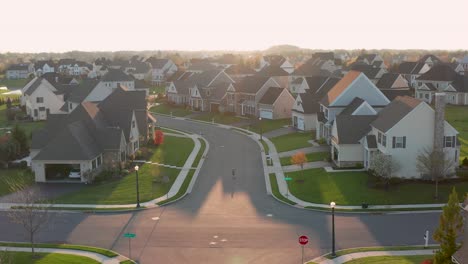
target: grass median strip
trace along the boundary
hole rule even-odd
[[[159,205],[164,205],[171,202],[176,200],[185,195],[186,192],[195,172],[194,168],[193,170],[192,168],[187,175],[181,187],[176,195],[166,200],[156,203]]]
[[[276,175],[274,173],[270,173],[272,174],[269,174],[270,181],[272,192],[273,195],[280,200],[291,205],[295,205],[297,204],[293,202],[288,199],[281,194],[279,190],[278,184],[276,179]]]
[[[423,262],[424,260],[433,258],[433,256],[429,255],[418,255],[416,256],[380,256],[368,257],[356,259],[346,262],[344,263],[349,264],[418,264]]]
[[[353,248],[336,251],[336,257],[337,257],[353,253],[365,252],[380,251],[399,251],[414,250],[433,249],[437,249],[440,247],[438,246],[430,246],[426,248],[422,246],[390,246],[386,247],[369,247]],[[328,254],[323,257],[330,259],[334,258],[330,255],[332,254]]]
[[[18,252],[8,251],[3,254],[2,259],[4,259],[6,264],[11,262],[6,262],[10,259],[16,264],[61,264],[65,263],[70,264],[99,264],[100,262],[90,258],[83,256],[75,255],[71,254],[57,253],[36,253],[33,258],[31,252]]]
[[[329,157],[330,153],[328,152],[316,152],[314,153],[310,153],[306,154],[307,162],[310,162],[323,161]],[[292,165],[291,161],[291,157],[283,157],[279,159],[282,166],[287,166]]]
[[[119,254],[113,251],[101,248],[86,246],[79,245],[63,244],[41,243],[36,243],[35,246],[37,248],[48,248],[67,249],[85,251],[97,253],[111,258],[118,256]],[[30,243],[8,242],[0,242],[0,246],[11,247],[18,247],[31,248],[31,244]]]
[[[206,143],[205,140],[200,138],[199,140],[201,144],[201,147],[192,165],[193,169],[194,168],[198,167],[198,165],[204,153],[206,147]]]

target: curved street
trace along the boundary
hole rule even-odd
[[[281,203],[267,195],[259,146],[256,142],[244,135],[212,125],[158,116],[159,125],[200,134],[210,143],[210,149],[191,194],[176,203],[163,207],[132,213],[100,213],[96,214],[76,213],[56,213],[46,229],[39,235],[40,242],[63,242],[96,246],[112,249],[128,257],[128,240],[121,235],[127,232],[136,233],[137,237],[132,242],[131,258],[143,263],[269,263],[301,263],[301,249],[297,241],[298,235],[308,235],[309,243],[305,249],[305,260],[309,260],[331,250],[331,214],[298,209]],[[337,249],[363,246],[423,244],[424,231],[429,230],[431,234],[438,222],[439,213],[419,213],[417,214],[336,214],[336,241]],[[22,228],[9,222],[5,212],[0,212],[0,241],[27,241]],[[235,178],[231,177],[233,167],[236,172]]]

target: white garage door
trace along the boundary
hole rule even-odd
[[[297,119],[298,124],[297,122],[297,128],[300,130],[304,130],[304,119],[300,118]]]
[[[260,117],[262,118],[269,119],[273,119],[273,115],[272,111],[268,110],[260,110]]]

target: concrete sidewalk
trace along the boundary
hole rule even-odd
[[[328,162],[322,161],[317,161],[313,162],[310,162],[304,163],[303,168],[304,170],[316,168],[323,168],[332,165]],[[283,172],[289,172],[300,171],[301,169],[302,168],[298,165],[289,165],[287,166],[283,166],[282,168]]]
[[[118,264],[122,261],[129,259],[125,257],[120,255],[111,258],[94,252],[79,250],[68,249],[50,248],[35,248],[35,252],[40,253],[50,253],[65,254],[81,256],[90,258],[95,260],[101,263],[110,264]],[[27,247],[6,247],[0,246],[0,251],[19,252],[31,252],[31,248]]]
[[[345,263],[352,260],[356,259],[363,258],[378,256],[409,256],[434,255],[434,249],[424,249],[422,250],[411,250],[389,251],[376,251],[360,252],[348,254],[332,259],[328,259],[324,257],[320,257],[312,260],[311,262],[322,264],[338,264]]]

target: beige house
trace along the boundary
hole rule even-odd
[[[288,89],[284,88],[274,87],[270,87],[263,96],[258,103],[259,115],[261,118],[268,119],[282,119],[291,117],[291,109],[294,102],[294,98],[291,94]]]

